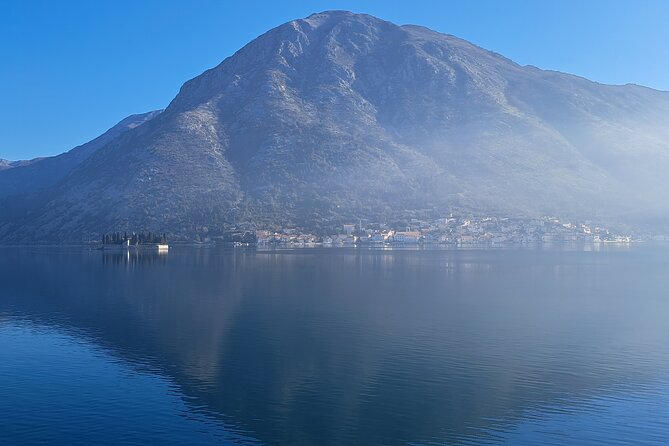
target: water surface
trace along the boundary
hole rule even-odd
[[[0,444],[264,444],[273,445],[470,444],[666,444],[669,437],[669,249],[643,246],[625,249],[393,251],[342,249],[267,251],[176,248],[166,255],[123,255],[73,249],[0,248]]]

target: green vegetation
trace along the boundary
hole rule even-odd
[[[104,234],[102,237],[102,244],[123,244],[128,242],[132,245],[147,244],[167,244],[167,239],[166,234],[159,234],[150,232],[132,233],[129,236],[127,232],[123,234],[119,232],[108,234]]]

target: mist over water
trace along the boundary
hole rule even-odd
[[[669,301],[669,248],[641,246],[598,250],[413,250],[315,249],[271,251],[174,248],[168,255],[126,255],[63,249],[0,249],[0,444],[267,444],[271,445],[386,444],[665,444],[669,434]]]

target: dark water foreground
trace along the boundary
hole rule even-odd
[[[126,255],[55,249],[0,249],[0,444],[134,444],[213,444],[328,445],[426,444],[661,445],[669,443],[669,249],[637,247],[599,251],[361,251],[340,249],[266,252],[176,248],[167,255]]]

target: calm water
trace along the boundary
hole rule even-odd
[[[595,251],[506,250],[484,251],[361,251],[340,249],[266,252],[178,248],[165,255],[127,256],[75,250],[36,249],[0,249],[0,444],[22,444],[357,445],[427,444],[666,445],[669,441],[669,248],[638,247]]]

